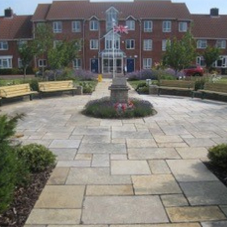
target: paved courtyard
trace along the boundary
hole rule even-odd
[[[123,227],[227,227],[227,189],[206,167],[202,162],[207,160],[207,149],[214,145],[227,142],[227,103],[208,100],[192,99],[188,97],[162,96],[139,96],[153,104],[158,113],[154,116],[141,119],[119,120],[96,119],[87,117],[79,114],[83,107],[89,100],[109,95],[108,87],[111,81],[105,80],[98,84],[96,91],[92,95],[76,96],[57,96],[50,98],[36,99],[32,101],[21,101],[3,105],[1,109],[2,113],[26,113],[25,119],[19,123],[17,131],[25,135],[21,139],[23,144],[38,143],[45,145],[57,155],[58,159],[57,165],[27,221],[25,227],[32,227]],[[130,91],[130,96],[139,97],[134,91]]]

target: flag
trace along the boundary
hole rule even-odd
[[[119,25],[118,26],[114,26],[113,29],[114,33],[115,32],[125,33],[128,34],[128,27],[127,26]]]

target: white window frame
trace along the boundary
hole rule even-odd
[[[162,40],[162,51],[166,51],[167,43],[169,42],[171,46],[171,40],[167,39],[163,39],[165,40]]]
[[[8,50],[9,46],[8,47],[8,42],[6,41],[0,41],[0,50]]]
[[[128,20],[126,21],[126,25],[128,29],[129,30],[135,30],[135,21],[133,20]]]
[[[222,49],[226,49],[226,40],[217,40],[216,43],[216,47]]]
[[[90,42],[90,49],[93,50],[97,50],[99,46],[98,39],[91,39]]]
[[[80,58],[75,58],[73,61],[73,68],[76,69],[81,69],[81,67],[82,63]]]
[[[89,24],[90,30],[91,31],[98,31],[99,29],[99,22],[96,20],[91,20]]]
[[[151,69],[152,67],[152,58],[143,58],[143,69]]]
[[[18,68],[22,68],[22,61],[19,57],[18,60]]]
[[[113,49],[112,45],[113,37],[113,33],[109,33],[105,38],[105,49],[107,50],[111,50]],[[119,37],[115,32],[114,37],[114,48],[115,50],[119,50],[120,48],[120,39]]]
[[[78,42],[75,43],[75,45],[79,47],[78,50],[79,51],[83,50],[82,49],[82,40],[80,39],[79,38]]]
[[[53,24],[53,33],[62,33],[62,22],[60,21],[54,21]]]
[[[202,56],[197,56],[196,59],[196,64],[201,66],[204,67],[206,66],[204,57]]]
[[[153,28],[153,21],[147,20],[145,20],[144,23],[144,32],[152,32]]]
[[[114,7],[110,7],[106,12],[106,31],[108,31],[112,29],[113,25],[113,22],[116,26],[118,23],[118,12]]]
[[[11,69],[12,67],[12,56],[0,56],[0,69]]]
[[[136,49],[135,48],[135,40],[133,39],[126,39],[125,43],[127,51],[128,50]]]
[[[169,21],[163,21],[163,30],[162,28],[163,32],[171,32],[172,22],[168,20]]]
[[[27,44],[27,40],[20,40],[17,42],[18,48],[20,48],[25,44]]]
[[[198,41],[197,39],[197,49],[206,49],[207,47],[207,40],[203,39],[199,39]]]
[[[146,51],[152,51],[153,47],[153,44],[152,39],[144,39],[143,42],[143,50]]]
[[[72,21],[72,32],[81,32],[81,21]]]
[[[43,68],[47,66],[47,60],[45,59],[38,59],[38,67]]]
[[[188,28],[188,26],[187,22],[179,22],[178,27],[179,32],[187,32]]]

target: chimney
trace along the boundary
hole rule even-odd
[[[13,17],[13,11],[10,7],[7,9],[5,9],[5,17],[9,18]]]
[[[217,8],[211,8],[210,12],[210,16],[214,17],[218,17],[219,15],[219,9]]]

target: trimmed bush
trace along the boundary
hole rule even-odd
[[[209,150],[208,155],[209,160],[210,158],[211,163],[215,165],[216,166],[223,168],[227,170],[227,144],[222,144],[215,146],[209,149],[208,152]]]
[[[17,150],[18,156],[23,160],[28,167],[29,169],[32,173],[37,172],[41,172],[55,165],[56,157],[49,149],[42,145],[36,144],[28,144],[30,145],[20,146]]]

